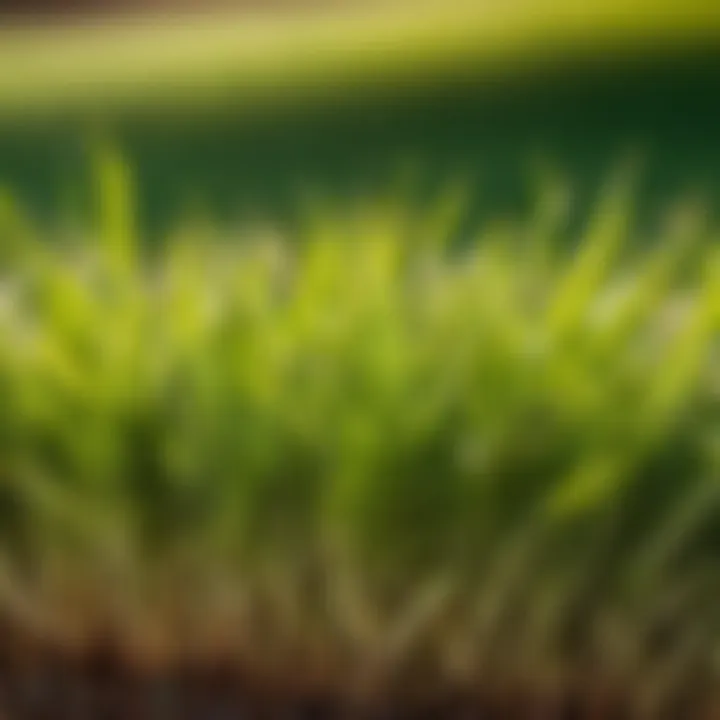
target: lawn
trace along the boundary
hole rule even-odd
[[[576,690],[589,712],[606,686],[625,692],[631,717],[677,705],[678,717],[694,717],[700,702],[715,700],[719,515],[716,378],[720,268],[714,232],[692,208],[683,208],[645,250],[638,250],[631,232],[632,191],[624,177],[608,186],[570,251],[560,239],[567,209],[561,189],[546,184],[533,215],[504,227],[479,228],[461,250],[449,242],[463,214],[462,198],[449,192],[418,215],[396,201],[317,213],[294,239],[260,228],[185,225],[172,241],[152,252],[136,238],[131,185],[123,161],[108,154],[96,179],[101,201],[99,222],[86,237],[38,234],[7,198],[3,209],[0,314],[0,511],[0,614],[23,642],[86,668],[98,648],[115,659],[102,677],[136,692],[132,677],[174,678],[176,698],[183,694],[182,668],[223,669],[225,680],[254,677],[249,691],[316,692],[323,699],[375,704],[422,690],[424,699],[460,690],[481,705],[504,687],[513,703],[527,687],[545,704]],[[62,682],[36,658],[37,682]],[[11,642],[3,650],[11,667],[23,657]],[[101,689],[89,675],[84,688],[92,696]]]

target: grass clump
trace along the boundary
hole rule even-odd
[[[103,221],[98,233],[73,243],[36,239],[7,202],[3,216],[0,282],[0,613],[30,633],[83,649],[102,631],[133,657],[165,663],[181,657],[228,656],[269,672],[289,667],[361,690],[409,677],[473,684],[520,676],[550,682],[578,669],[669,690],[714,671],[719,508],[715,342],[719,320],[720,267],[716,250],[696,228],[674,226],[643,251],[631,249],[627,193],[613,185],[572,251],[556,242],[545,211],[524,225],[486,230],[461,250],[447,244],[444,224],[378,207],[360,216],[316,219],[299,241],[285,242],[263,232],[240,237],[188,228],[151,256],[133,238],[128,187],[119,165],[106,165]]]

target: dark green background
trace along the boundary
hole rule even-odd
[[[10,185],[39,218],[52,220],[61,208],[86,214],[89,206],[88,142],[99,132],[116,140],[136,169],[142,226],[150,236],[166,229],[189,207],[202,206],[221,218],[265,216],[291,219],[308,188],[333,199],[388,190],[400,172],[412,166],[419,174],[418,202],[451,179],[463,178],[472,182],[476,215],[486,217],[524,209],[532,195],[531,170],[537,160],[549,162],[573,183],[581,213],[599,185],[630,154],[639,152],[644,161],[639,204],[642,218],[651,219],[667,201],[689,191],[701,191],[713,207],[720,191],[720,52],[706,49],[640,62],[556,70],[512,79],[456,80],[436,86],[388,89],[385,93],[354,98],[341,96],[310,106],[248,114],[240,107],[191,115],[178,109],[147,115],[50,116],[25,122],[7,121],[0,124],[0,180]]]

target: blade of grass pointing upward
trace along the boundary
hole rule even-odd
[[[547,320],[548,331],[555,342],[561,342],[575,331],[584,320],[593,299],[607,277],[623,246],[627,242],[631,219],[633,176],[626,171],[607,187],[606,193],[592,219],[589,227],[565,273],[560,279],[550,301]]]
[[[97,192],[99,219],[99,232],[101,240],[114,266],[119,273],[129,272],[134,265],[136,252],[137,230],[135,221],[136,203],[133,190],[133,180],[130,168],[121,154],[111,146],[103,145],[96,149],[94,159],[94,180]]]

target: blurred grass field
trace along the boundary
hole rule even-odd
[[[344,200],[388,186],[411,165],[421,185],[439,186],[462,179],[475,187],[477,215],[484,217],[528,211],[528,177],[539,159],[574,179],[581,215],[605,175],[630,152],[647,157],[646,186],[638,202],[652,216],[662,204],[687,191],[707,191],[711,204],[720,189],[720,146],[715,139],[720,107],[715,90],[720,60],[717,43],[718,13],[713,3],[562,3],[546,1],[485,6],[471,3],[353,7],[284,15],[240,14],[108,19],[37,26],[8,25],[0,31],[0,181],[16,189],[36,217],[51,225],[61,215],[84,216],[88,208],[87,152],[98,136],[117,140],[135,164],[142,203],[139,220],[146,235],[163,234],[190,205],[225,222],[262,216],[292,221],[307,194],[335,195]],[[420,207],[431,188],[414,200]]]
[[[169,103],[178,103],[187,111],[203,111],[229,101],[249,111],[261,99],[275,103],[285,96],[311,96],[319,92],[352,92],[365,86],[429,82],[432,78],[482,74],[491,80],[506,73],[535,72],[546,63],[613,62],[615,55],[636,56],[659,54],[678,47],[688,49],[703,43],[716,43],[720,29],[720,12],[715,4],[706,0],[649,2],[560,2],[556,0],[529,0],[490,7],[486,3],[462,2],[443,4],[364,6],[270,15],[237,12],[189,16],[134,15],[33,27],[11,25],[0,32],[0,117],[33,112],[65,112],[75,110],[121,111],[133,108],[151,111]]]
[[[491,10],[475,3],[414,7],[359,7],[275,16],[252,14],[132,18],[3,28],[0,33],[0,182],[15,188],[37,218],[51,225],[64,215],[86,216],[90,203],[87,152],[97,137],[115,139],[135,164],[142,205],[138,218],[145,236],[163,235],[190,206],[225,222],[271,217],[291,226],[306,196],[313,193],[345,200],[391,185],[411,167],[420,186],[413,201],[420,206],[436,188],[460,180],[473,186],[478,218],[526,212],[537,162],[553,165],[576,184],[580,216],[605,175],[630,152],[647,157],[646,182],[637,200],[649,218],[666,202],[687,191],[706,191],[711,204],[720,189],[720,146],[715,139],[720,107],[715,90],[720,60],[716,39],[718,15],[713,3],[561,3],[547,2],[509,3]]]

